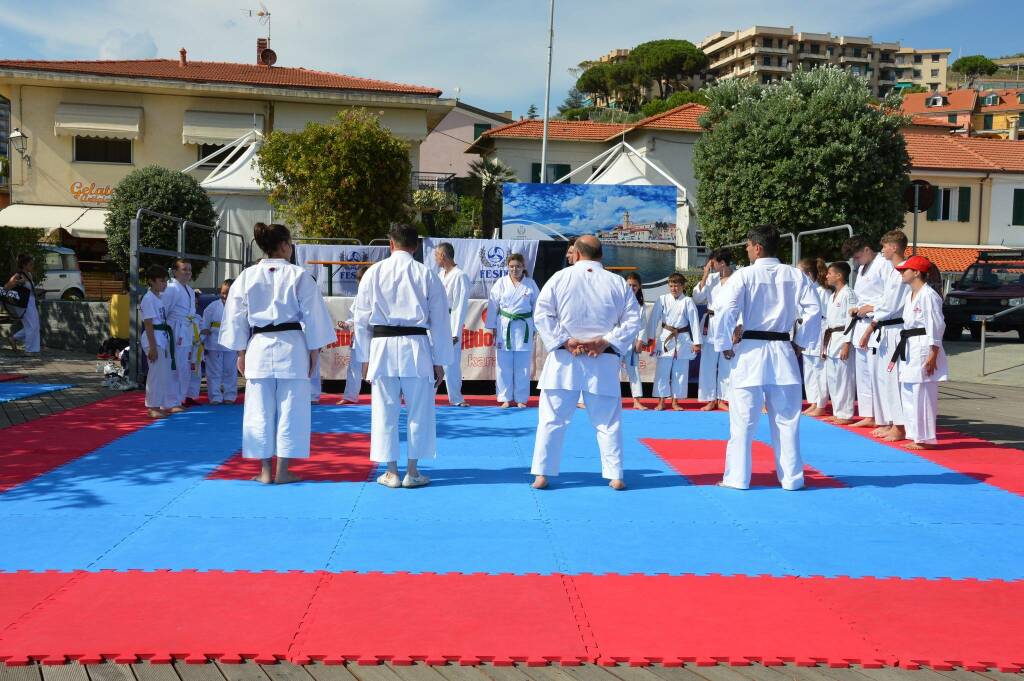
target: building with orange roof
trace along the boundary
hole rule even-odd
[[[907,94],[903,99],[902,110],[905,114],[931,118],[957,124],[961,132],[974,136],[1008,139],[1019,139],[1022,124],[1021,116],[1024,111],[1024,88],[979,91],[965,88],[943,92]]]

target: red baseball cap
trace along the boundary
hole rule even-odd
[[[894,268],[899,271],[909,270],[908,269],[923,273],[929,272],[933,264],[926,258],[915,254],[898,265]]]

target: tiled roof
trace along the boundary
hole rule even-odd
[[[970,112],[974,111],[978,93],[972,89],[959,89],[946,92],[930,93],[912,93],[904,96],[901,109],[904,114],[935,113],[950,113],[958,111]],[[927,99],[935,95],[943,95],[949,102],[943,106],[926,106]]]
[[[952,130],[958,128],[958,124],[949,122],[945,118],[941,118],[924,115],[912,115],[911,126],[930,127],[935,127],[948,129]]]
[[[48,61],[0,60],[0,68],[106,76],[211,83],[227,83],[253,86],[332,90],[360,91],[439,96],[442,91],[429,87],[401,84],[300,68],[233,63],[190,61],[182,67],[178,60],[162,59],[102,61]]]
[[[590,121],[575,121],[549,120],[548,139],[561,141],[600,142],[619,134],[630,126],[618,124],[595,123]],[[543,132],[543,120],[523,120],[486,131],[481,138],[514,138],[541,139]]]
[[[1007,89],[1003,90],[987,90],[979,94],[978,101],[980,105],[979,110],[980,113],[993,113],[1005,111],[1019,111],[1024,110],[1024,103],[1019,102],[1019,95],[1024,93],[1024,89]],[[999,95],[999,104],[986,105],[983,104],[985,97],[992,94]]]
[[[954,247],[923,246],[918,246],[917,254],[926,257],[932,262],[943,272],[962,272],[977,261],[979,252],[998,249],[991,247],[976,248]],[[911,256],[912,250],[909,246],[905,252],[906,257]]]
[[[996,140],[939,135],[920,132],[911,130],[903,131],[913,169],[972,170],[986,172],[999,172],[1024,173],[1024,141]]]
[[[632,129],[640,129],[681,130],[701,133],[705,130],[699,125],[699,118],[708,111],[707,107],[696,103],[688,103],[659,114],[646,118],[632,125]]]

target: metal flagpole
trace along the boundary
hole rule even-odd
[[[547,70],[543,117],[542,148],[542,152],[540,176],[540,183],[546,183],[548,129],[549,125],[549,104],[551,81],[552,55],[553,47],[553,33],[555,0],[550,0],[549,37],[547,64]]]

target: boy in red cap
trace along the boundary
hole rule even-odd
[[[896,266],[911,291],[904,305],[902,317],[904,321],[899,343],[890,359],[887,370],[894,371],[898,363],[907,440],[911,441],[905,447],[916,450],[933,448],[936,443],[936,430],[938,382],[948,380],[947,358],[942,347],[942,339],[945,328],[941,296],[928,285],[928,273],[933,265],[926,257],[913,256]]]

